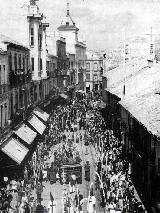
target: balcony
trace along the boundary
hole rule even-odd
[[[18,87],[27,83],[31,81],[32,78],[30,70],[29,69],[27,73],[24,72],[24,70],[20,69],[15,72],[11,71],[9,75],[10,88],[11,87],[12,88]]]

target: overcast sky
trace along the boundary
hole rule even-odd
[[[79,29],[79,35],[82,39],[87,41],[87,47],[90,49],[99,50],[103,50],[110,46],[117,44],[120,40],[124,40],[124,34],[126,34],[125,38],[136,35],[141,35],[150,33],[151,24],[153,28],[153,33],[160,33],[160,0],[70,0],[70,11],[72,18],[76,24]],[[26,44],[27,44],[27,28],[26,21],[27,9],[26,5],[28,4],[29,0],[0,0],[1,5],[0,18],[0,30],[2,34],[6,34],[14,39]],[[66,0],[39,0],[38,4],[41,12],[46,16],[46,20],[51,24],[49,29],[51,32],[56,30],[56,28],[60,25],[62,20],[66,13]]]

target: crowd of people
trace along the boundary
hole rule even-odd
[[[130,164],[123,151],[123,145],[122,141],[116,138],[112,130],[108,130],[105,122],[96,103],[101,99],[98,97],[90,98],[74,99],[70,103],[63,105],[58,105],[51,114],[48,125],[48,131],[45,139],[45,143],[40,143],[34,153],[32,158],[27,164],[24,170],[24,176],[20,178],[16,177],[11,180],[5,179],[5,188],[0,191],[0,210],[3,212],[18,212],[23,213],[38,212],[36,213],[47,211],[51,213],[55,213],[57,203],[52,196],[48,204],[48,207],[42,207],[41,203],[43,188],[43,181],[50,181],[50,184],[56,183],[57,179],[61,184],[65,184],[65,178],[62,172],[61,167],[66,164],[80,164],[82,160],[76,147],[76,143],[82,142],[82,133],[76,133],[80,130],[85,130],[84,139],[85,147],[89,145],[95,148],[96,154],[95,182],[94,187],[91,186],[87,200],[87,209],[88,213],[96,213],[96,195],[99,193],[101,199],[100,206],[105,212],[114,213],[126,212],[140,213],[144,212],[143,205],[136,198],[134,191],[134,187],[131,180]],[[76,178],[75,174],[70,174],[69,181],[70,187],[70,191],[68,192],[64,190],[63,201],[64,199],[64,212],[83,212],[82,205],[85,199],[79,190],[76,184]],[[85,171],[85,180],[90,182],[90,163],[87,159],[84,169]],[[72,209],[71,200],[71,194],[76,191],[74,201],[75,209]],[[32,197],[32,190],[36,190],[37,198]],[[53,161],[49,166],[48,161],[51,156],[53,157]],[[67,132],[73,133],[67,137],[66,136]],[[53,146],[56,148],[53,150]]]
[[[105,211],[112,213],[128,212],[132,213],[133,212],[141,213],[144,212],[144,207],[142,203],[138,201],[135,194],[135,190],[131,180],[131,165],[125,155],[124,148],[122,141],[115,137],[112,130],[108,130],[105,122],[103,118],[97,109],[97,107],[93,107],[92,110],[88,111],[89,123],[88,121],[86,131],[88,144],[89,143],[95,147],[96,153],[96,172],[95,191],[99,190],[101,199],[100,206],[105,209]]]

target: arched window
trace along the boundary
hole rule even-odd
[[[96,63],[94,63],[94,71],[98,71],[98,64]]]
[[[90,63],[86,63],[86,70],[89,71],[90,69]]]

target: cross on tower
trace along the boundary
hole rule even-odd
[[[69,16],[69,0],[67,0],[67,16]]]

